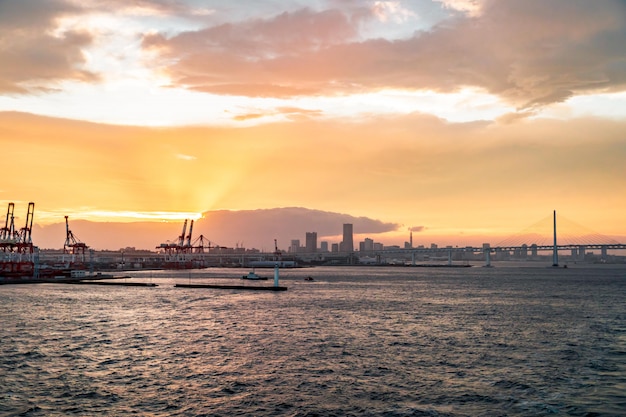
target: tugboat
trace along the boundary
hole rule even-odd
[[[266,277],[262,277],[256,274],[253,268],[253,270],[246,275],[244,275],[243,274],[242,279],[253,280],[265,280],[269,279]]]

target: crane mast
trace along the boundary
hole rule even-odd
[[[24,245],[32,245],[32,228],[34,216],[34,202],[29,202],[26,220],[25,227],[21,229],[21,243]]]
[[[190,223],[189,233],[187,237],[186,247],[191,247],[192,232],[193,230],[194,220],[192,219]]]
[[[274,253],[275,259],[276,261],[280,261],[282,256],[282,254],[279,250],[277,246],[277,239],[274,239],[274,244],[275,248]]]
[[[34,265],[33,258],[34,248],[31,235],[34,213],[34,202],[29,202],[25,226],[18,231],[15,230],[14,204],[9,202],[4,227],[0,228],[0,275],[7,277],[24,277],[33,276],[34,272]]]
[[[77,239],[69,228],[68,216],[66,214],[65,218],[66,228],[66,237],[64,245],[64,254],[70,254],[72,258],[71,257],[71,262],[75,262],[75,255],[79,254],[82,255],[82,261],[85,262],[85,251],[88,247],[86,244],[81,242]]]
[[[178,246],[181,247],[185,244],[184,243],[186,231],[188,221],[189,220],[185,219],[181,235],[179,237],[178,242]]]
[[[14,237],[15,232],[14,227],[14,202],[9,202],[8,206],[5,223],[4,227],[0,231],[0,240],[4,243],[9,243]]]
[[[66,239],[65,244],[66,246],[70,244],[70,241],[72,234],[69,228],[68,216],[66,214],[65,218],[66,230]]]

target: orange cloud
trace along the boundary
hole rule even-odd
[[[323,111],[317,110],[312,110],[304,109],[293,107],[280,107],[275,110],[270,110],[258,113],[251,113],[234,116],[234,120],[240,121],[244,121],[261,118],[269,116],[275,116],[280,115],[284,116],[289,119],[294,120],[306,120],[312,118],[312,117],[321,115]]]
[[[530,119],[511,124],[452,124],[418,114],[400,117],[374,117],[364,122],[302,120],[241,128],[186,127],[161,129],[111,126],[0,112],[0,145],[3,150],[3,170],[8,173],[0,197],[4,201],[35,201],[39,210],[66,214],[78,220],[82,214],[96,211],[143,212],[202,212],[219,209],[246,210],[294,206],[374,218],[387,222],[425,225],[420,237],[426,239],[438,234],[464,233],[487,234],[516,232],[555,209],[582,225],[607,235],[625,234],[622,208],[626,204],[624,122],[590,119],[562,121]]]
[[[428,32],[418,32],[410,39],[394,40],[377,39],[358,41],[359,21],[352,17],[366,18],[361,12],[350,15],[348,11],[329,10],[318,12],[306,9],[269,18],[221,25],[168,37],[159,34],[144,37],[144,47],[160,51],[162,58],[174,63],[165,67],[175,84],[196,90],[222,94],[259,95],[280,97],[309,94],[341,94],[386,88],[454,91],[466,86],[479,87],[504,98],[524,109],[565,100],[572,95],[598,91],[623,90],[626,85],[626,75],[622,45],[626,42],[626,15],[622,1],[606,1],[601,8],[589,3],[562,0],[553,2],[501,0],[485,2],[479,15],[459,16],[441,23]],[[373,12],[367,18],[375,18]]]

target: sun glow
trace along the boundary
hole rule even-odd
[[[55,211],[38,211],[34,214],[38,224],[48,224],[61,222],[65,216],[69,213],[69,217],[74,220],[78,219],[99,222],[129,222],[148,221],[152,222],[156,221],[171,222],[175,222],[187,219],[196,220],[202,218],[202,214],[195,212],[166,212],[162,211],[148,212],[123,211],[90,210],[80,211],[73,210],[70,212],[65,210],[63,213]]]
[[[184,219],[195,219],[212,211],[303,207],[341,214],[355,214],[392,223],[419,226],[413,242],[455,244],[483,235],[488,241],[554,209],[577,210],[571,217],[606,234],[624,234],[626,89],[624,85],[624,26],[620,2],[609,2],[600,9],[584,2],[535,2],[530,6],[480,0],[371,1],[367,2],[247,2],[248,7],[234,7],[229,2],[185,0],[170,2],[109,2],[69,0],[39,7],[22,0],[1,8],[0,38],[12,41],[0,49],[0,137],[5,177],[0,195],[6,201],[16,202],[16,223],[24,224],[26,201],[36,201],[35,224],[62,225],[64,217],[97,222],[151,222],[163,230]],[[391,244],[408,240],[406,227],[379,237]]]

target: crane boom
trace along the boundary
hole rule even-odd
[[[71,254],[72,258],[71,262],[74,262],[74,256],[78,254],[82,254],[82,260],[84,263],[85,251],[88,247],[85,243],[81,242],[74,236],[73,232],[69,229],[69,225],[68,216],[65,216],[66,226],[66,237],[64,245],[64,254]]]
[[[4,240],[11,239],[13,232],[11,227],[10,229],[10,225],[13,225],[14,213],[14,202],[9,202],[6,217],[5,224],[0,233],[0,239]]]
[[[191,245],[192,234],[193,230],[194,220],[192,219],[190,224],[189,233],[187,237],[187,241],[186,246],[190,247]]]
[[[34,202],[29,202],[25,226],[22,230],[22,243],[28,244],[32,243],[32,235],[31,237],[34,214]]]
[[[70,243],[70,239],[71,233],[69,229],[69,226],[68,217],[66,214],[65,218],[66,228],[66,245]]]
[[[278,250],[277,243],[277,239],[274,239],[275,252],[274,250],[274,252],[275,260],[280,261],[282,256],[282,253]]]
[[[179,237],[179,241],[178,243],[181,248],[184,244],[185,237],[188,220],[186,219],[185,219],[181,235]]]

